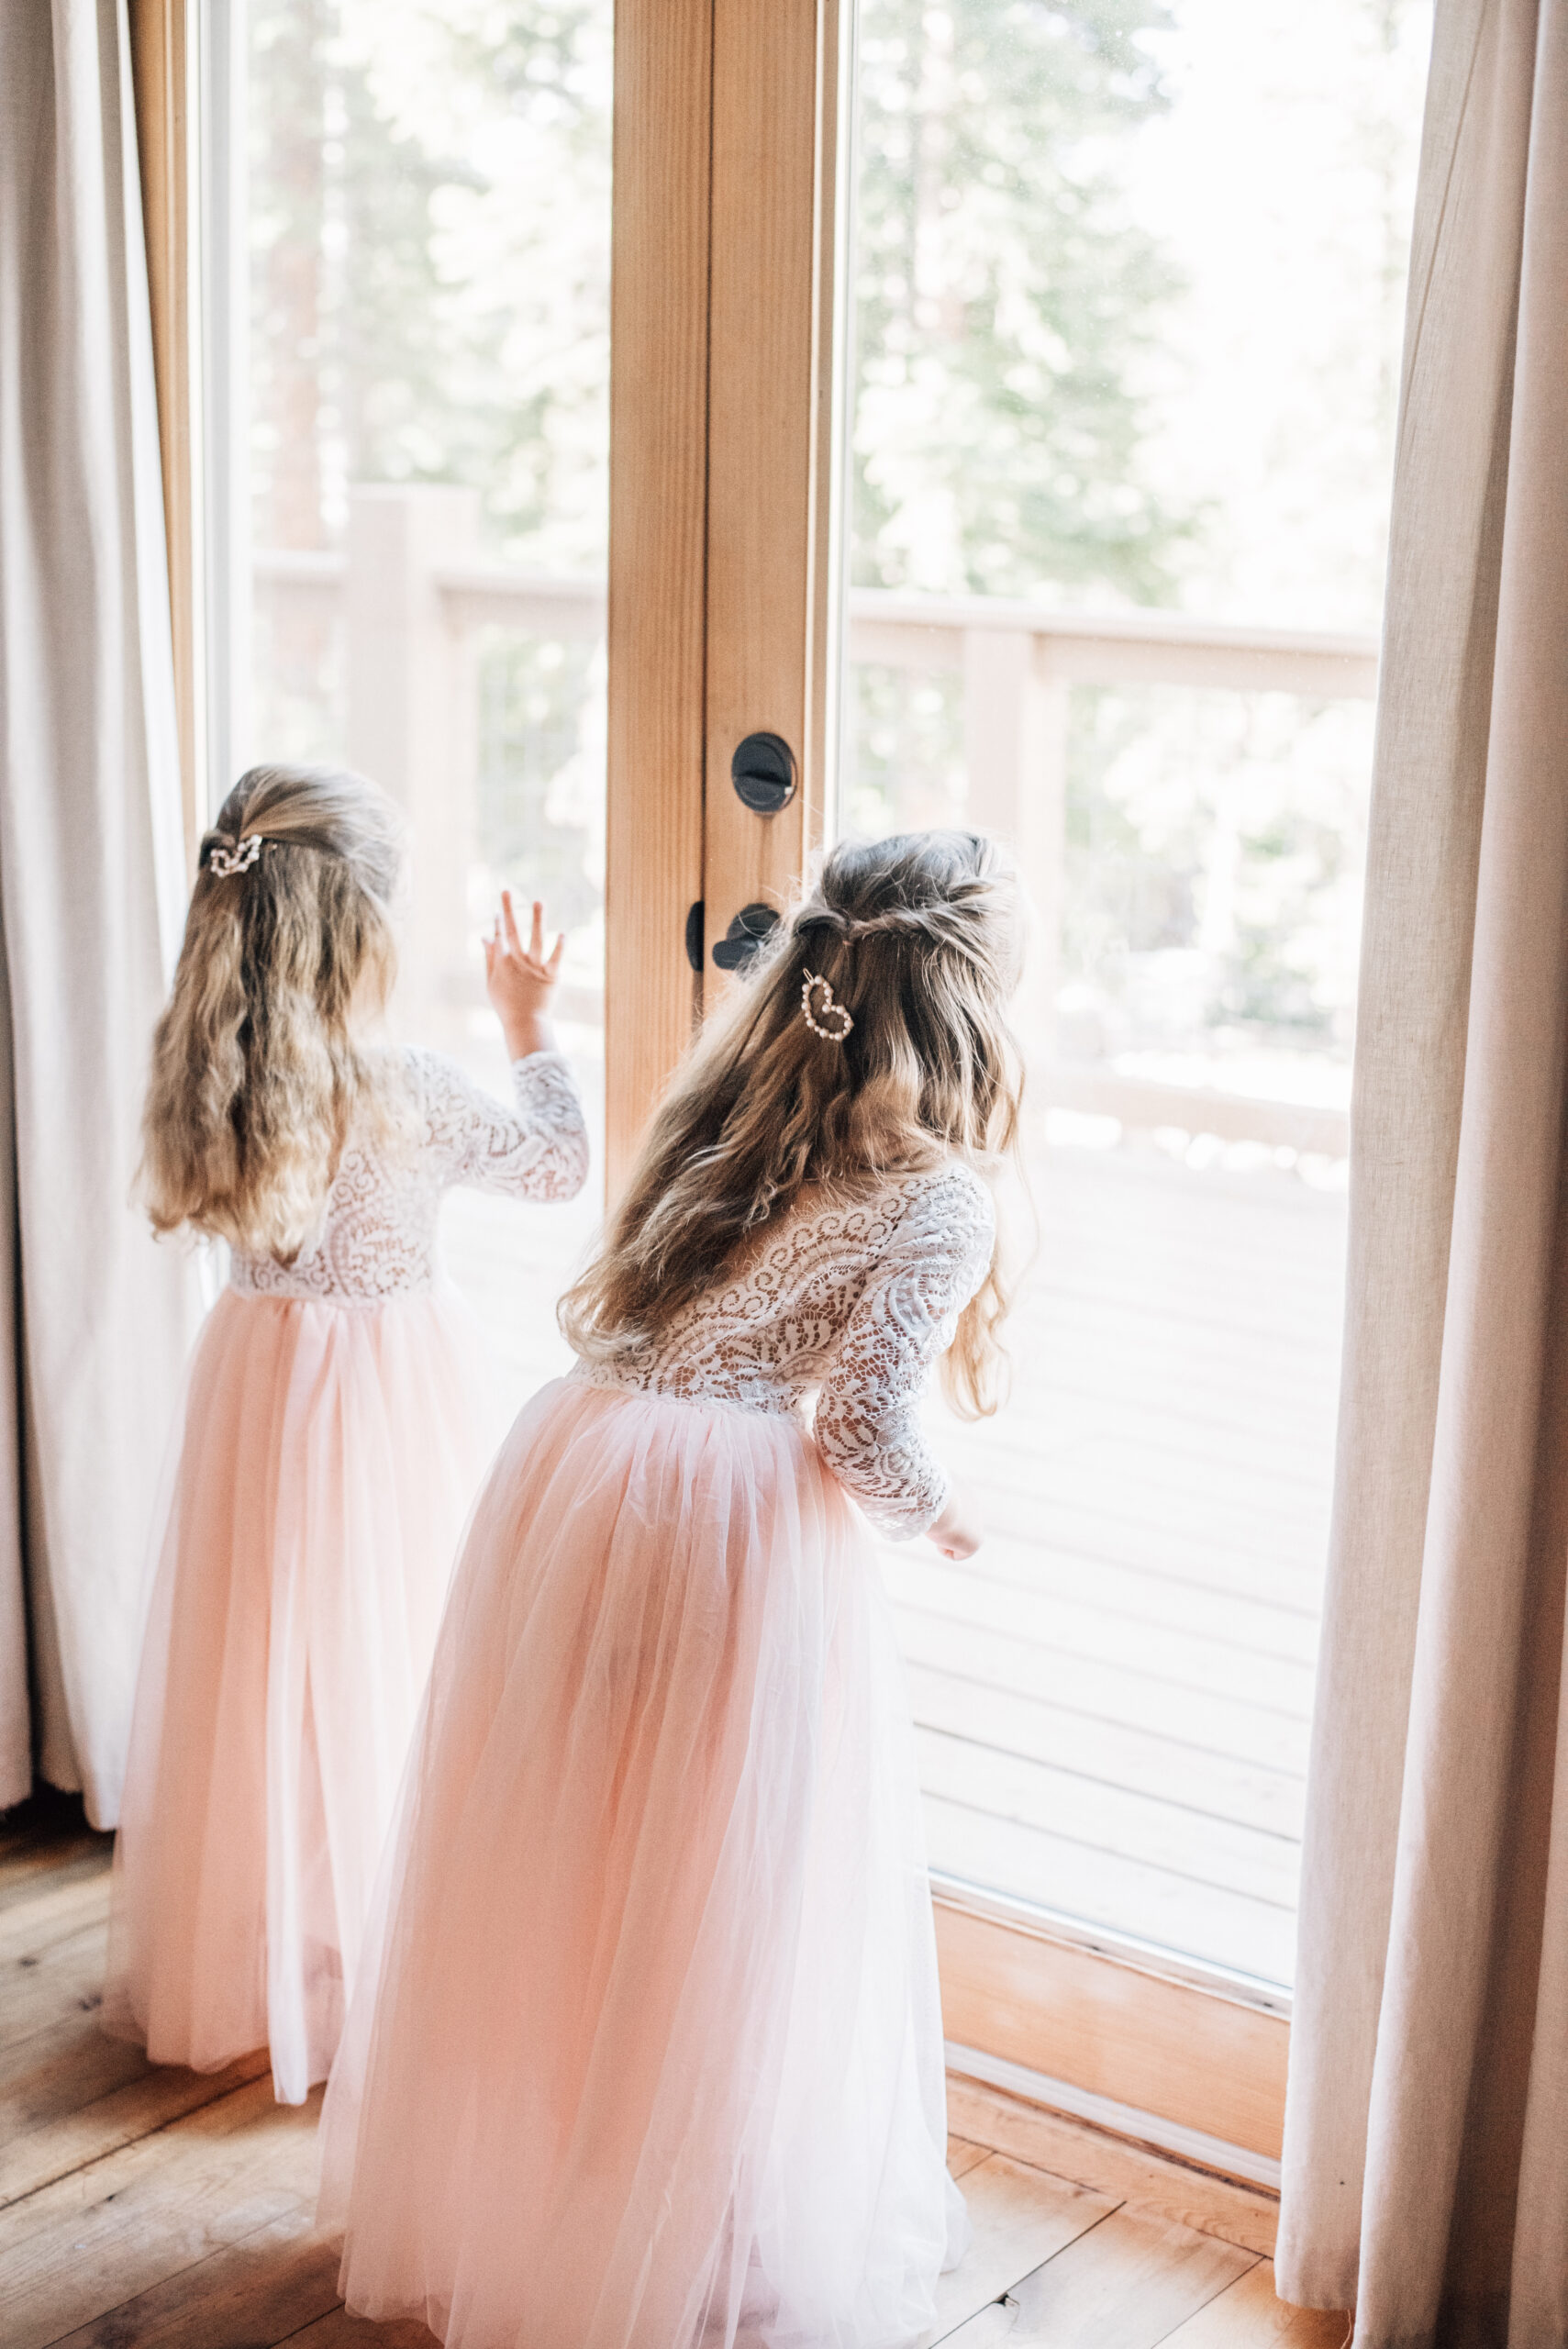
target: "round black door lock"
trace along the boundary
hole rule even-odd
[[[782,809],[794,796],[796,784],[795,760],[786,741],[775,733],[761,732],[748,735],[736,749],[731,761],[731,781],[738,796],[747,807],[762,815],[772,815]]]
[[[714,963],[722,970],[732,971],[741,968],[757,953],[767,936],[777,926],[780,917],[773,907],[759,902],[748,905],[732,919],[724,939],[715,943],[711,952]]]

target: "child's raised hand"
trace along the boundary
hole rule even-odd
[[[542,902],[533,902],[530,935],[526,948],[518,931],[510,892],[503,892],[500,913],[484,943],[488,996],[502,1023],[510,1059],[516,1060],[556,1047],[548,1015],[565,943],[564,934],[559,935],[547,959],[545,952]]]

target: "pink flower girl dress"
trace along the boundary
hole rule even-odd
[[[408,1051],[412,1133],[375,1146],[350,1137],[317,1236],[290,1264],[239,1252],[194,1356],[140,1670],[117,1855],[106,2027],[144,2044],[152,2060],[211,2070],[267,2043],[279,2099],[297,2103],[329,2069],[462,1525],[490,1453],[495,1429],[476,1325],[438,1265],[435,1224],[442,1189],[459,1183],[539,1200],[571,1197],[585,1177],[586,1131],[565,1061],[542,1052],[514,1063],[515,1111],[479,1089],[442,1056]]]
[[[991,1197],[966,1164],[890,1179],[852,1205],[800,1200],[762,1246],[638,1353],[547,1386],[517,1420],[478,1503],[453,1585],[360,1981],[325,2108],[323,2214],[346,2221],[343,2288],[351,2309],[376,2318],[417,2313],[454,2349],[895,2349],[930,2324],[937,2274],[962,2252],[967,2222],[945,2168],[944,2074],[935,1953],[909,1717],[893,1631],[863,1519],[907,1537],[940,1513],[948,1486],[917,1418],[927,1373],[991,1262]]]

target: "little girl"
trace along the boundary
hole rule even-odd
[[[206,1324],[193,1360],[140,1673],[116,1865],[106,2025],[161,2061],[211,2070],[267,2043],[278,2099],[297,2103],[329,2067],[462,1523],[491,1450],[478,1331],[438,1266],[434,1231],[442,1188],[460,1182],[537,1199],[570,1198],[584,1181],[587,1144],[579,1103],[545,1019],[561,954],[545,961],[539,906],[525,951],[509,904],[486,949],[487,981],[513,1063],[516,1108],[505,1108],[439,1055],[366,1044],[395,976],[391,911],[401,856],[394,808],[374,785],[350,774],[263,766],[241,777],[205,841],[172,994],[157,1030],[145,1119],[144,1188],[154,1226],[221,1235],[232,1249],[230,1281]]]
[[[963,2209],[946,2175],[942,2032],[911,1732],[893,1633],[863,1520],[967,1557],[980,1540],[973,1513],[926,1445],[917,1413],[929,1367],[945,1346],[958,1397],[983,1408],[999,1317],[991,1197],[976,1168],[1013,1139],[1018,1097],[1004,1014],[1017,960],[1016,891],[994,845],[971,833],[934,832],[840,850],[676,1080],[600,1255],[562,1308],[580,1364],[523,1411],[479,1500],[450,1597],[360,1986],[324,2112],[324,2211],[347,2221],[342,2290],[355,2311],[420,2316],[455,2349],[695,2349],[695,2343],[894,2349],[929,2325],[937,2273],[962,2250]]]

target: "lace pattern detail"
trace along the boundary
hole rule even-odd
[[[613,1363],[583,1363],[575,1375],[593,1383],[778,1414],[797,1412],[809,1391],[818,1390],[813,1431],[827,1465],[877,1525],[897,1538],[911,1538],[940,1513],[949,1480],[920,1429],[919,1406],[933,1364],[952,1337],[958,1315],[985,1278],[995,1243],[995,1212],[989,1192],[971,1169],[955,1161],[933,1172],[897,1178],[861,1202],[795,1212],[740,1273],[697,1299],[651,1343]]]
[[[582,1110],[567,1063],[559,1053],[537,1053],[512,1065],[515,1107],[510,1108],[471,1081],[459,1065],[438,1053],[410,1049],[403,1056],[413,1101],[413,1136],[408,1147],[373,1146],[350,1140],[328,1201],[320,1231],[290,1264],[237,1251],[231,1262],[230,1285],[241,1294],[368,1306],[428,1286],[437,1275],[437,1219],[442,1192],[460,1184],[540,1201],[568,1200],[583,1186],[589,1153]]]

